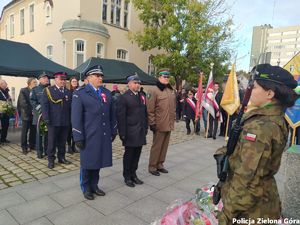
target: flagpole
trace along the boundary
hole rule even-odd
[[[294,145],[295,143],[295,142],[296,128],[293,128],[292,138],[292,142],[291,145]]]
[[[205,134],[205,138],[209,137],[208,136],[209,124],[209,122],[210,114],[211,113],[207,112],[207,128]]]
[[[226,126],[225,135],[225,141],[227,141],[228,131],[229,122],[230,118],[230,116],[228,113],[227,118]]]

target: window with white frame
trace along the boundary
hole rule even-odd
[[[101,43],[96,43],[96,57],[103,58],[103,44]]]
[[[85,50],[85,42],[82,40],[75,40],[75,53],[74,51],[75,57],[75,67],[76,67],[83,63],[84,62]]]
[[[25,20],[24,22],[25,18],[25,14],[24,9],[21,9],[20,12],[20,33],[22,36],[25,32]]]
[[[121,10],[121,0],[111,0],[111,24],[113,24],[119,26],[120,26]]]
[[[124,28],[128,28],[128,16],[129,2],[126,2],[125,0],[124,7],[124,15],[123,26]]]
[[[52,8],[49,2],[47,2],[46,5],[45,9],[46,19],[46,24],[48,24],[52,23]]]
[[[53,59],[53,45],[48,45],[46,49],[46,57],[51,60]]]
[[[128,56],[128,52],[126,50],[122,49],[117,49],[117,59],[120,60],[127,61]]]
[[[30,32],[34,31],[34,22],[35,24],[34,17],[34,4],[31,4],[29,7],[29,28]]]
[[[14,36],[14,15],[12,15],[14,14],[10,15],[10,38],[13,38]]]
[[[107,16],[108,4],[108,0],[103,0],[102,11],[102,20],[103,22],[107,22]]]

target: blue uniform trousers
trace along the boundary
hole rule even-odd
[[[65,159],[66,145],[67,135],[68,137],[69,126],[50,126],[49,124],[48,129],[48,146],[47,150],[48,160],[50,162],[54,162],[55,158],[56,146],[58,150],[57,156],[59,160],[64,159]]]
[[[88,192],[92,192],[96,190],[98,188],[99,176],[100,169],[93,169],[95,170],[85,169],[81,168],[80,171],[80,181],[81,191],[82,189],[83,193]]]

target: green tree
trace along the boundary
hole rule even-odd
[[[174,75],[177,85],[184,79],[197,84],[198,77],[192,67],[196,66],[208,74],[210,70],[209,66],[212,61],[215,64],[214,69],[214,75],[222,76],[226,72],[228,67],[225,63],[230,57],[228,44],[231,37],[231,30],[232,20],[228,18],[224,19],[226,12],[224,5],[224,0],[133,0],[134,7],[140,12],[139,17],[145,26],[143,30],[130,34],[130,38],[135,41],[144,52],[156,48],[162,50],[160,54],[153,56],[153,62],[156,67],[167,67],[171,69],[172,75]]]

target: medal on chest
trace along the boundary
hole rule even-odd
[[[146,103],[145,96],[143,95],[140,96],[141,101],[145,106]]]
[[[105,93],[101,93],[101,97],[104,103],[108,102],[107,101],[107,97]]]

